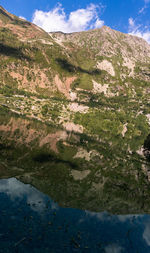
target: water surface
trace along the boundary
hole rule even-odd
[[[150,253],[150,215],[112,215],[107,212],[98,213],[70,208],[62,208],[49,197],[30,185],[21,183],[21,182],[14,178],[0,180],[0,252],[5,253],[10,252],[12,253],[17,252],[22,253],[26,252],[39,253],[47,252],[52,253],[63,252],[67,253],[74,252],[85,252],[120,253],[126,252],[139,253]]]

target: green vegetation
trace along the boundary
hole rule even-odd
[[[80,77],[78,89],[79,88],[87,90],[92,90],[93,86],[91,78],[89,78],[89,75],[85,73],[84,75],[83,73],[81,77]]]

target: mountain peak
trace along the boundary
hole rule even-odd
[[[0,7],[0,18],[1,22],[3,22],[5,24],[9,22],[13,21],[15,16],[12,14],[11,14],[7,11],[1,6]]]
[[[0,9],[2,9],[3,11],[7,11],[3,8],[4,7],[0,5]]]
[[[13,34],[23,41],[26,41],[30,39],[37,38],[45,37],[49,37],[47,33],[39,27],[34,24],[33,24],[26,20],[24,20],[10,13],[1,6],[0,7],[0,28],[5,28],[8,30],[9,28],[9,34],[10,32]]]

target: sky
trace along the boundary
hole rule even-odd
[[[75,1],[63,0],[58,1],[50,0],[0,0],[0,4],[8,11],[16,15],[26,19],[34,23],[42,28],[47,32],[56,31],[61,31],[67,33],[75,32],[98,28],[102,27],[104,25],[111,27],[111,28],[125,33],[129,33],[143,38],[150,44],[150,0],[73,0]]]

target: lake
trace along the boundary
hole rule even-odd
[[[90,252],[95,253],[99,252],[106,253],[121,253],[125,252],[130,253],[150,253],[150,215],[139,214],[137,215],[113,215],[107,212],[102,212],[98,213],[89,211],[70,208],[63,208],[56,203],[48,196],[42,193],[32,186],[31,185],[22,183],[15,178],[0,179],[0,252],[5,253],[9,252],[14,253],[34,252],[38,253],[47,252],[52,253],[63,252],[67,253],[74,252]]]

